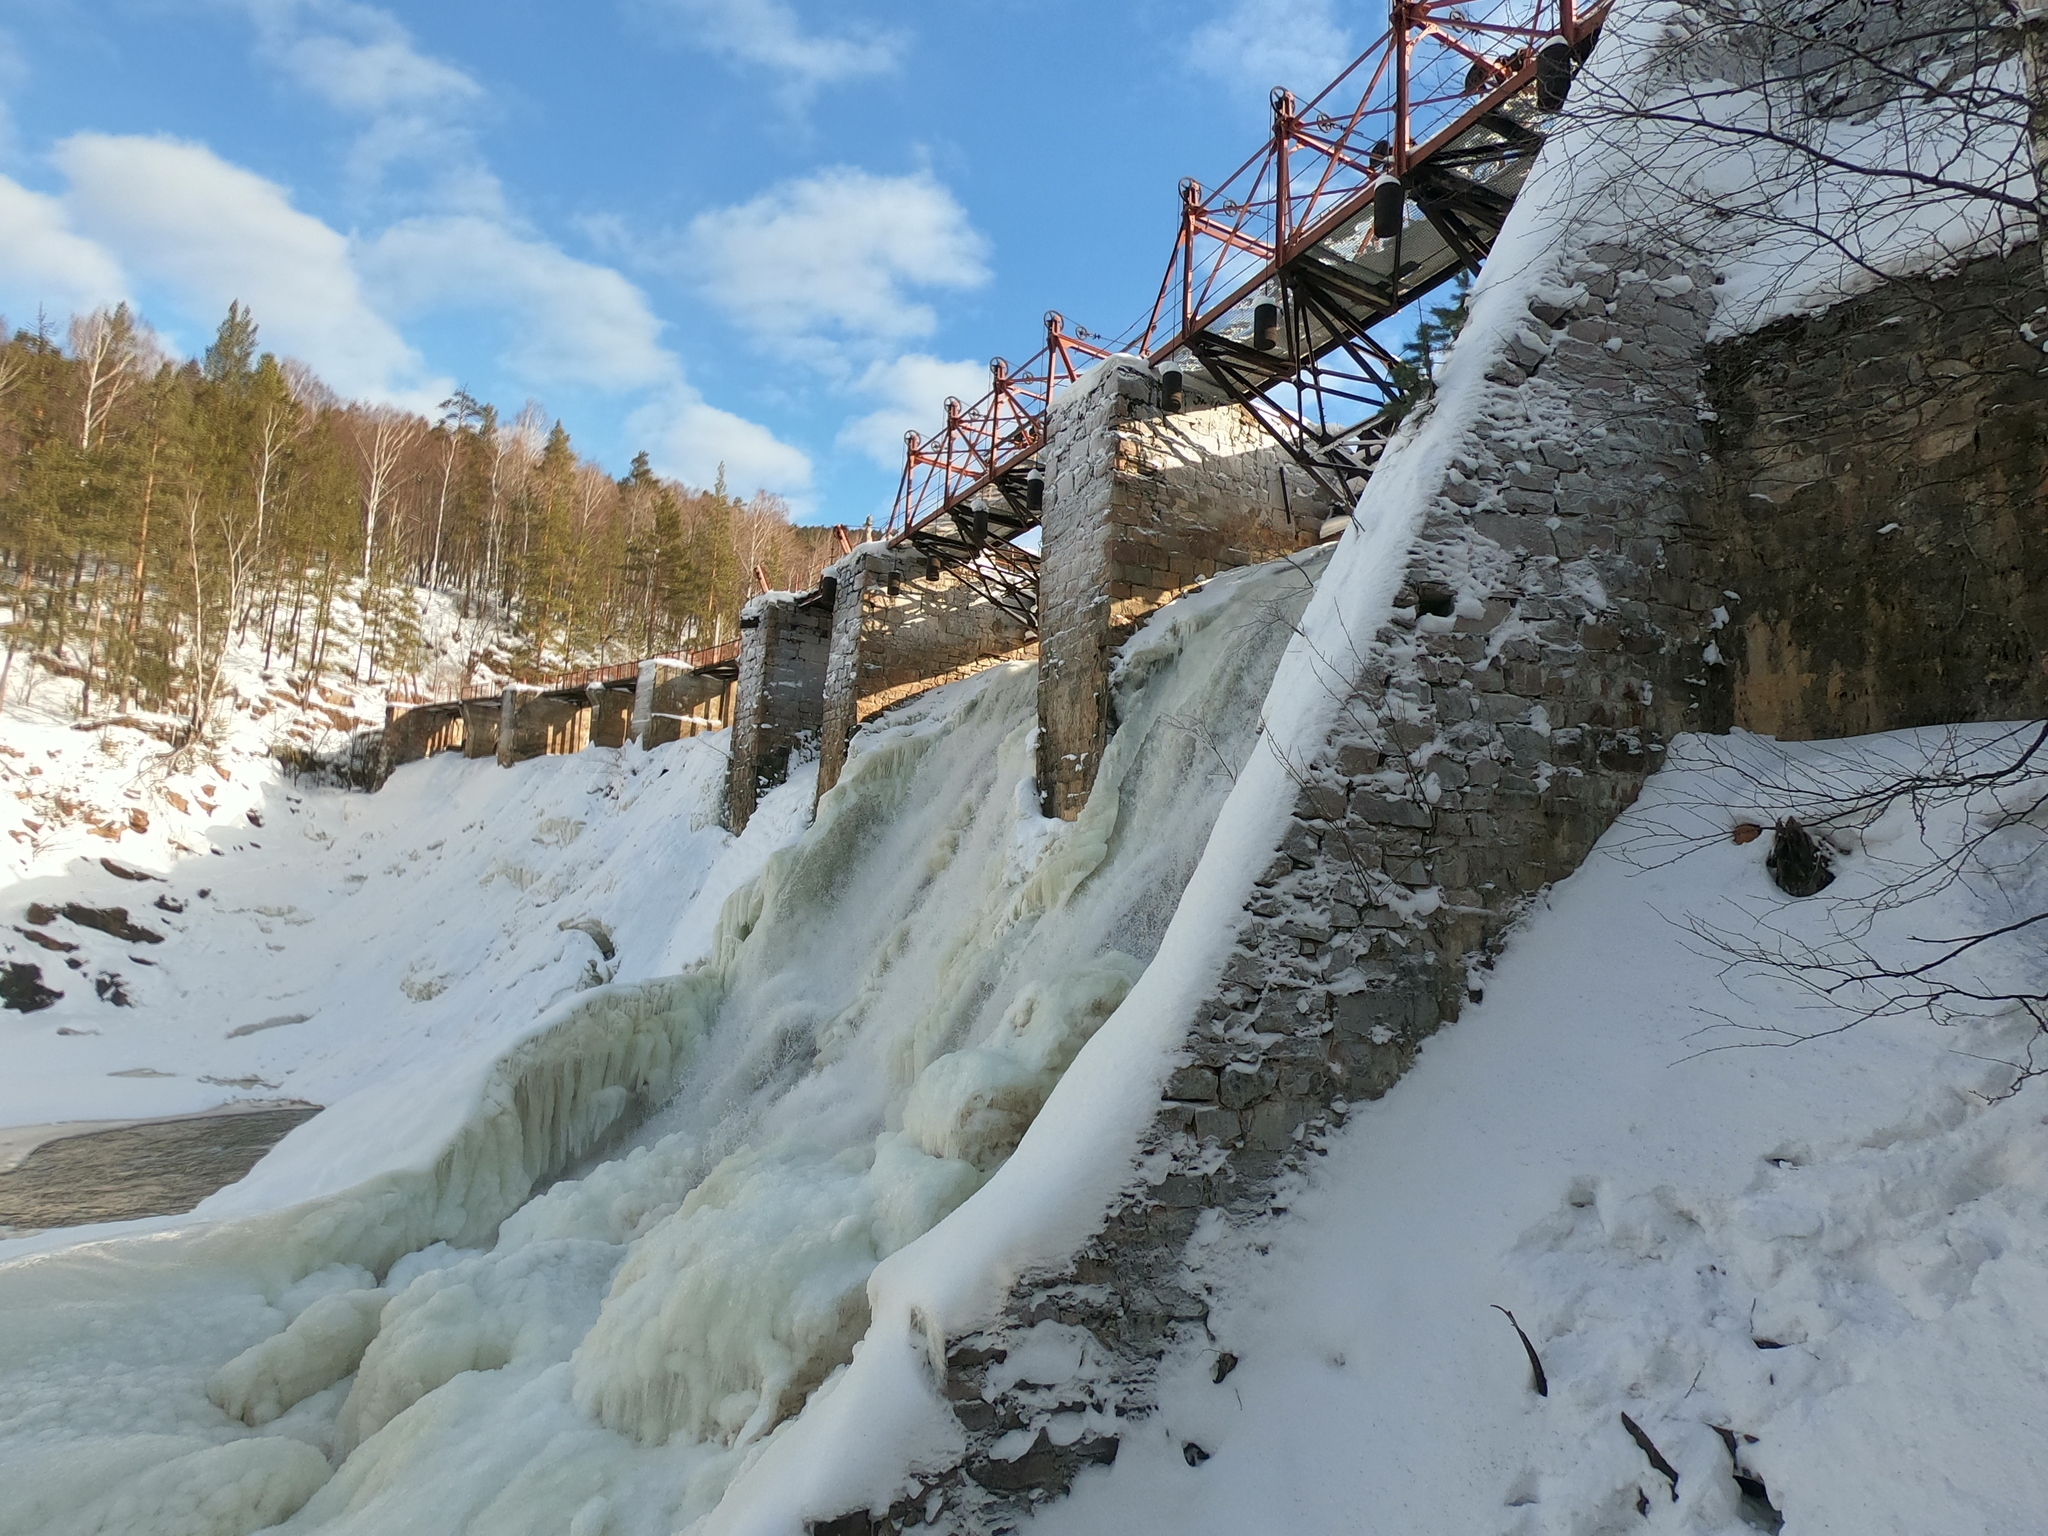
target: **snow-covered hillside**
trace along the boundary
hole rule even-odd
[[[1355,1110],[1287,1214],[1249,1242],[1219,1231],[1195,1271],[1214,1300],[1208,1344],[1165,1364],[1159,1414],[1128,1431],[1118,1461],[1032,1525],[1048,1532],[1275,1528],[1443,1533],[1743,1532],[1784,1521],[1787,1532],[2018,1533],[2039,1529],[2048,1471],[2018,1448],[2048,1410],[2048,1123],[2036,1084],[2008,1096],[2036,1029],[2024,1011],[1995,1004],[1942,1028],[1920,1013],[1853,1023],[1872,996],[1853,990],[1831,1005],[1773,967],[1730,966],[1733,950],[1758,937],[1829,944],[1852,933],[1875,954],[1913,954],[1919,938],[1978,932],[2040,908],[2043,826],[2022,826],[1960,885],[1882,909],[1895,881],[1935,866],[1964,833],[1953,810],[1920,829],[1903,803],[1857,839],[1824,896],[1798,904],[1768,882],[1765,839],[1738,846],[1729,829],[1791,807],[1756,803],[1756,780],[1860,787],[1923,763],[1939,732],[1805,746],[1693,737],[1578,873],[1555,888],[1487,982],[1487,998],[1431,1043],[1396,1093]],[[1992,988],[2048,973],[2042,942],[2028,939],[1972,962],[1966,979]],[[1973,729],[2004,764],[2034,732]],[[1540,1397],[1509,1319],[1511,1310],[1541,1357],[1549,1393]],[[1676,1490],[1626,1430],[1626,1414],[1678,1473]]]
[[[9,666],[0,729],[0,873],[18,880],[65,870],[76,860],[110,857],[132,866],[161,870],[182,857],[209,854],[214,840],[237,836],[287,775],[284,767],[348,762],[352,742],[381,725],[388,702],[456,698],[466,686],[489,686],[503,677],[509,637],[485,615],[464,618],[454,597],[418,588],[413,597],[421,654],[415,671],[401,678],[373,678],[361,664],[362,613],[346,596],[334,602],[323,664],[315,671],[295,671],[286,657],[266,654],[261,633],[245,632],[230,644],[223,659],[220,697],[203,733],[182,752],[171,747],[192,737],[187,717],[117,709],[101,694],[87,694],[81,672],[53,657],[23,653]]]
[[[1354,694],[1360,638],[1381,631],[1451,466],[1487,429],[1489,376],[1585,240],[1630,237],[1625,183],[1659,163],[1711,200],[1726,163],[1565,125],[1545,153],[1473,294],[1469,329],[1382,460],[1340,548],[1228,574],[1161,610],[1125,648],[1112,684],[1116,732],[1077,822],[1040,817],[1032,776],[1038,678],[1014,662],[948,685],[870,722],[817,813],[801,770],[731,839],[714,820],[726,765],[719,737],[497,767],[444,757],[406,767],[375,797],[288,781],[269,761],[280,685],[245,674],[226,744],[138,782],[147,733],[10,716],[0,733],[18,790],[6,960],[65,994],[38,1012],[0,1014],[0,1126],[143,1119],[281,1099],[324,1107],[190,1215],[0,1237],[0,1533],[490,1532],[492,1536],[796,1535],[811,1522],[928,1505],[967,1444],[946,1354],[999,1316],[1020,1279],[1075,1254],[1121,1189],[1168,1172],[1139,1149],[1333,720]],[[2048,1414],[2048,1154],[2034,1017],[2001,997],[2040,990],[2048,959],[2032,922],[1962,955],[1954,1010],[1858,1012],[1864,993],[1820,997],[1777,957],[1855,945],[1888,958],[2043,912],[2041,775],[1833,826],[1835,884],[1796,902],[1767,877],[1768,839],[1734,835],[1908,774],[1949,743],[1982,766],[2010,763],[2032,730],[1997,725],[1788,746],[1749,736],[1684,737],[1582,868],[1535,899],[1473,1003],[1383,1097],[1299,1129],[1320,1157],[1264,1212],[1204,1211],[1180,1281],[1209,1303],[1129,1416],[1105,1409],[1108,1366],[1082,1330],[1044,1316],[999,1367],[1044,1413],[996,1442],[996,1459],[1113,1434],[1121,1453],[1025,1522],[1046,1531],[1294,1529],[1527,1536],[1635,1532],[2013,1536],[2042,1529],[2048,1484],[2028,1441]],[[1746,179],[1759,204],[1695,252],[1735,327],[1823,304],[1930,257],[1911,212],[1864,223],[1845,253],[1833,187],[1795,245],[1760,250],[1788,202]],[[1685,8],[1656,3],[1614,20],[1589,75],[1659,87],[1692,38]],[[2005,217],[1941,229],[1948,257],[2001,248],[2019,226]],[[1405,884],[1372,895],[1401,922],[1445,898]],[[125,906],[147,939],[62,913]],[[326,700],[337,734],[373,709],[354,695]],[[292,728],[320,716],[300,689]]]

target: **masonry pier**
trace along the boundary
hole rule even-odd
[[[574,753],[589,743],[592,705],[584,689],[545,690],[518,684],[506,687],[502,695],[496,761],[506,767],[541,756]]]
[[[762,793],[785,782],[791,758],[804,750],[815,750],[822,729],[824,685],[833,609],[821,591],[804,594],[777,592],[757,596],[742,609],[737,689],[732,720],[725,824],[735,833],[743,831]]]
[[[436,703],[406,708],[387,706],[385,724],[379,743],[378,783],[398,767],[444,751],[460,748],[464,740],[463,711],[458,703]]]
[[[732,664],[699,666],[682,657],[657,657],[641,662],[632,701],[629,734],[644,750],[729,726],[734,715],[736,667]]]
[[[936,567],[915,549],[865,543],[827,569],[820,590],[832,594],[830,646],[823,682],[818,794],[833,788],[845,763],[850,738],[860,724],[895,703],[1003,660],[1028,658],[1035,653],[1034,635],[1021,616],[1000,606],[953,572]]]
[[[1085,803],[1112,728],[1108,684],[1112,654],[1151,612],[1221,570],[1263,562],[1314,543],[1333,506],[1244,408],[1202,394],[1196,378],[1183,381],[1178,411],[1163,409],[1160,374],[1136,358],[1116,358],[1053,409],[1044,464],[1045,491],[1040,578],[1039,790],[1045,814],[1073,820]]]
[[[461,700],[458,705],[463,723],[462,749],[465,759],[496,758],[499,730],[503,712],[502,695],[483,698]]]
[[[586,685],[585,694],[589,708],[588,722],[588,745],[621,749],[628,743],[636,691],[631,683],[604,682]]]

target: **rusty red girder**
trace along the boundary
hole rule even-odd
[[[1062,315],[1052,311],[1045,318],[1045,344],[1020,368],[1013,369],[1002,357],[991,360],[991,391],[969,406],[952,397],[945,401],[946,425],[931,439],[907,432],[905,464],[887,531],[899,544],[947,515],[970,498],[997,485],[1006,473],[1034,461],[1043,445],[1044,421],[1057,389],[1077,379],[1085,364],[1076,360],[1108,357],[1108,350],[1066,330]]]
[[[1471,148],[1476,129],[1524,136],[1515,153],[1527,157],[1540,140],[1507,110],[1538,81],[1543,51],[1563,44],[1582,59],[1612,0],[1391,0],[1388,29],[1338,77],[1304,105],[1283,89],[1273,92],[1273,131],[1265,145],[1214,189],[1183,182],[1181,221],[1166,271],[1147,319],[1114,343],[1067,333],[1057,313],[1047,317],[1047,343],[1021,371],[993,363],[991,392],[971,406],[948,399],[946,426],[932,440],[908,433],[906,461],[887,532],[897,545],[950,520],[964,527],[963,509],[994,487],[1015,502],[1015,484],[1043,447],[1046,416],[1059,388],[1079,377],[1078,361],[1136,352],[1157,365],[1191,356],[1220,378],[1317,477],[1316,454],[1303,447],[1344,436],[1329,420],[1332,409],[1371,419],[1384,403],[1383,380],[1390,355],[1367,334],[1368,322],[1399,311],[1427,289],[1391,282],[1384,303],[1289,288],[1306,259],[1336,235],[1351,239],[1389,179],[1417,189],[1415,205],[1463,265],[1475,269],[1484,245],[1418,191],[1433,173],[1469,171],[1486,155]],[[1237,339],[1255,302],[1287,299],[1285,344],[1248,345]],[[978,549],[982,540],[968,530],[959,550]]]
[[[1158,361],[1179,350],[1191,335],[1216,326],[1271,286],[1290,260],[1361,218],[1385,180],[1401,181],[1535,84],[1542,48],[1560,42],[1581,52],[1604,20],[1611,0],[1581,6],[1576,0],[1392,0],[1389,29],[1318,95],[1301,105],[1283,89],[1273,92],[1273,132],[1265,145],[1214,188],[1183,183],[1181,225],[1151,313],[1135,349]]]

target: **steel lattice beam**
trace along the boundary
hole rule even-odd
[[[1273,92],[1273,130],[1266,145],[1212,190],[1184,182],[1180,229],[1148,320],[1116,342],[1067,331],[1059,314],[1048,314],[1045,345],[1019,370],[994,360],[989,394],[971,405],[948,399],[944,428],[930,439],[907,434],[905,467],[887,531],[891,543],[911,545],[1035,627],[1036,557],[1011,542],[1038,523],[1038,497],[1031,483],[1054,399],[1091,361],[1129,351],[1160,367],[1197,366],[1237,401],[1335,498],[1350,494],[1369,475],[1390,432],[1394,360],[1371,331],[1462,271],[1475,271],[1492,245],[1542,141],[1536,119],[1559,105],[1572,68],[1590,51],[1611,0],[1392,0],[1387,32],[1306,105],[1284,90]],[[1414,213],[1384,237],[1375,232],[1375,208],[1394,186]]]

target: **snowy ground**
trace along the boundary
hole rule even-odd
[[[129,802],[138,734],[96,780],[43,724],[8,728],[27,813],[7,900],[117,901],[165,935],[148,953],[48,924],[83,965],[15,940],[68,994],[49,1011],[5,1019],[1,1119],[126,1118],[287,1094],[331,1106],[192,1218],[0,1242],[0,1531],[436,1531],[776,1531],[894,1496],[917,1456],[943,1457],[959,1427],[932,1387],[928,1347],[983,1320],[1020,1267],[1066,1254],[1103,1206],[1293,791],[1271,754],[1244,755],[1254,715],[1290,750],[1322,740],[1331,682],[1314,660],[1385,614],[1418,516],[1475,413],[1484,368],[1573,233],[1597,235],[1555,175],[1535,178],[1491,263],[1429,419],[1391,449],[1271,691],[1225,628],[1274,631],[1270,604],[1228,613],[1233,577],[1149,627],[1089,815],[1068,829],[1039,821],[1027,789],[1032,680],[1012,667],[981,674],[870,733],[807,837],[808,787],[787,785],[735,845],[705,824],[719,771],[715,742],[496,768],[445,761],[408,768],[375,800],[295,791],[255,770],[165,782],[188,804]],[[1776,813],[1696,741],[1517,937],[1478,1005],[1379,1103],[1359,1108],[1289,1212],[1251,1244],[1217,1228],[1194,1278],[1212,1292],[1214,1342],[1165,1368],[1158,1414],[1128,1427],[1120,1460],[1040,1518],[1050,1528],[1741,1533],[1783,1516],[1788,1532],[2037,1532],[2048,1481],[2028,1449],[2048,1421],[2048,1162],[2036,1085],[1998,1101],[2024,1040],[2012,1020],[1884,1021],[1791,1049],[1702,1049],[1758,1039],[1736,1025],[1810,1025],[1803,998],[1766,976],[1729,977],[1687,924],[1820,926],[1922,846],[1910,821],[1863,838],[1829,898],[1790,908],[1726,831],[1743,814]],[[1877,938],[1966,931],[1998,913],[1991,889],[1967,881],[1881,914]],[[1630,37],[1616,20],[1595,69],[1664,39],[1670,7],[1648,7]],[[603,1141],[634,1093],[684,1086],[626,1145]],[[1803,261],[1751,286],[1817,303],[1841,287]],[[166,883],[120,882],[77,856],[107,853],[168,873]],[[1520,1318],[1549,1375],[1541,1398],[1498,1303]],[[96,783],[86,815],[26,779]],[[138,1006],[119,1009],[93,983],[115,972]],[[1624,1413],[1678,1475],[1675,1487],[1621,1422]],[[2040,976],[2039,952],[1990,958]],[[1674,820],[1702,837],[1669,859]]]
[[[1736,971],[1692,927],[1822,938],[1863,920],[1865,900],[1956,838],[1956,819],[1939,817],[1923,838],[1902,809],[1867,834],[1828,893],[1796,906],[1765,879],[1767,838],[1738,847],[1724,832],[1753,809],[1749,783],[1724,763],[1808,768],[1910,761],[1933,732],[1781,749],[1754,738],[1688,742],[1582,870],[1555,888],[1488,981],[1486,1000],[1429,1043],[1415,1069],[1379,1103],[1358,1106],[1290,1212],[1243,1247],[1222,1234],[1197,1273],[1214,1294],[1213,1342],[1164,1369],[1159,1414],[1127,1434],[1120,1459],[1034,1523],[1041,1531],[1290,1529],[1444,1533],[1742,1532],[1774,1523],[1767,1503],[1743,1504],[1724,1430],[1792,1533],[2015,1536],[2044,1528],[2048,1465],[2031,1452],[2048,1420],[2048,1122],[2038,1083],[2003,1101],[2033,1026],[2007,1014],[1939,1028],[1919,1016],[1868,1022],[1834,1037],[1776,1048],[1731,1025],[1811,1032],[1847,1019],[1770,973]],[[2025,828],[2000,880],[1974,879],[1879,916],[1869,941],[1876,952],[1912,951],[1908,937],[1973,932],[2040,904],[2039,828]],[[1984,959],[1978,978],[2043,976],[2048,960],[2037,940]],[[1550,1395],[1536,1396],[1520,1342],[1496,1305],[1511,1309],[1541,1353]],[[1621,1424],[1627,1413],[1680,1475],[1675,1494]],[[1670,828],[1704,839],[1674,858]]]
[[[722,898],[802,823],[802,788],[781,797],[738,846],[713,821],[725,761],[718,740],[707,738],[650,753],[597,751],[502,769],[446,755],[403,769],[377,796],[269,782],[260,791],[262,828],[230,826],[211,839],[221,856],[177,860],[160,883],[122,880],[83,860],[9,887],[3,898],[16,925],[28,903],[122,905],[163,943],[127,943],[60,918],[41,931],[78,946],[76,971],[15,935],[11,951],[41,960],[63,1000],[33,1014],[0,1014],[10,1071],[0,1077],[0,1128],[187,1114],[231,1104],[293,1098],[322,1105],[359,1126],[356,1139],[332,1137],[298,1194],[342,1187],[447,1134],[487,1064],[561,998],[602,981],[671,973],[703,953]],[[97,995],[100,978],[117,978],[125,1005]]]

